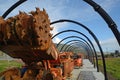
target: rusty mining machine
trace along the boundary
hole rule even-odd
[[[6,20],[1,17],[0,18],[0,50],[4,52],[10,56],[14,58],[17,58],[22,59],[22,60],[25,64],[23,71],[21,75],[21,70],[14,68],[7,70],[1,73],[0,72],[0,76],[3,76],[4,80],[65,80],[66,78],[67,77],[62,75],[68,74],[63,70],[67,70],[65,69],[63,69],[60,65],[58,66],[51,66],[55,64],[51,61],[58,61],[58,58],[61,60],[63,60],[58,57],[59,53],[56,48],[51,38],[52,36],[50,32],[53,28],[50,27],[50,22],[49,17],[45,10],[41,10],[38,8],[36,8],[36,11],[32,11],[28,14],[24,12],[19,12],[19,14],[13,17],[11,17],[7,19]],[[74,62],[73,64],[72,59],[69,59],[68,62],[72,62],[71,65],[74,66]],[[63,64],[62,65],[63,67],[67,62]],[[72,67],[70,71],[74,70],[73,69]],[[60,64],[61,64],[61,62],[57,63]],[[69,73],[70,75],[70,72]]]

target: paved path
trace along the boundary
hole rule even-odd
[[[84,59],[83,62],[83,66],[79,69],[74,69],[72,73],[73,74],[71,79],[67,79],[70,80],[104,80],[104,76],[101,72],[97,72],[97,70],[98,69],[94,68],[93,63],[92,65],[88,59]],[[79,77],[78,78],[78,76],[79,76]]]
[[[92,71],[81,71],[79,75],[78,80],[95,80],[95,78]]]

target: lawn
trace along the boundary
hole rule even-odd
[[[22,66],[21,63],[18,62],[14,60],[9,61],[5,60],[0,60],[0,72],[5,71],[3,70],[7,69],[11,67],[21,67]]]
[[[116,80],[120,80],[120,58],[108,58],[104,59],[106,60],[106,64],[107,74],[108,72],[111,76],[112,74],[112,78],[113,76]],[[103,61],[99,60],[99,65],[102,66],[102,62]]]

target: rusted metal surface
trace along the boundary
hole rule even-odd
[[[73,56],[73,53],[72,52],[63,52],[58,55],[58,59],[57,60],[50,60],[51,67],[54,67],[53,72],[55,72],[55,74],[61,78],[60,80],[62,79],[62,80],[66,80],[68,77],[71,77],[73,75],[71,73],[74,68],[74,62],[73,59],[71,57]],[[61,68],[61,71],[58,72],[55,69],[58,69]],[[61,76],[61,77],[60,76]],[[59,79],[58,80],[59,80]]]
[[[75,67],[79,67],[80,68],[83,64],[83,54],[79,53],[76,55],[75,56],[74,61],[74,65]]]
[[[58,54],[53,43],[51,37],[53,36],[50,33],[50,32],[52,29],[50,26],[50,21],[48,17],[48,15],[45,10],[42,11],[41,12],[39,8],[36,8],[36,11],[31,11],[30,14],[28,14],[24,12],[19,12],[19,14],[13,17],[9,18],[5,20],[1,17],[0,18],[0,50],[1,50],[7,54],[14,58],[21,58],[24,62],[28,64],[32,62],[38,62],[36,61],[44,60],[49,59],[47,60],[53,59],[57,59]]]
[[[12,68],[10,69],[5,71],[1,73],[0,74],[0,78],[2,75],[3,79],[0,79],[1,80],[20,80],[20,70],[17,68]]]
[[[73,54],[72,52],[65,52],[61,54],[60,57],[60,62],[62,63],[63,69],[63,76],[66,78],[71,76],[72,74],[71,73],[74,68],[74,62],[72,58],[70,58],[74,55]]]
[[[66,52],[60,53],[58,56],[58,52],[56,48],[53,43],[51,38],[52,36],[50,32],[52,29],[50,26],[50,21],[48,17],[48,15],[45,10],[41,11],[40,10],[39,8],[36,8],[36,11],[31,11],[30,14],[28,14],[24,12],[19,12],[19,14],[13,17],[11,17],[5,20],[1,17],[0,18],[0,50],[4,52],[10,56],[14,58],[19,58],[23,60],[24,63],[25,61],[25,65],[23,68],[19,69],[14,69],[14,68],[4,71],[0,76],[3,76],[3,79],[8,80],[66,80],[66,78],[71,76],[71,73],[74,68],[74,62],[72,58],[73,54],[72,52]],[[18,73],[16,75],[16,71],[20,73]]]

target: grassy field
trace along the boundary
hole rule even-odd
[[[114,78],[116,79],[114,80],[120,80],[120,58],[108,58],[104,59],[106,60],[106,66],[108,75],[109,74]],[[102,66],[102,62],[103,61],[99,60],[99,65]],[[109,77],[109,75],[107,76]],[[112,78],[111,80],[113,80]],[[110,80],[111,79],[109,79],[109,80]]]
[[[4,71],[4,70],[9,68],[12,67],[21,67],[21,64],[18,62],[13,60],[9,61],[5,60],[0,60],[0,72]]]
[[[120,80],[120,58],[106,58],[105,61],[106,59],[106,63],[107,73],[110,74],[113,78],[109,77],[109,76],[108,74],[108,78],[111,78],[107,80]],[[4,60],[0,60],[0,72],[1,72],[10,67],[21,67],[22,66],[21,63],[17,62],[13,60],[11,61]],[[100,65],[102,70],[102,60],[99,60],[99,67]],[[113,79],[114,77],[116,79]]]

